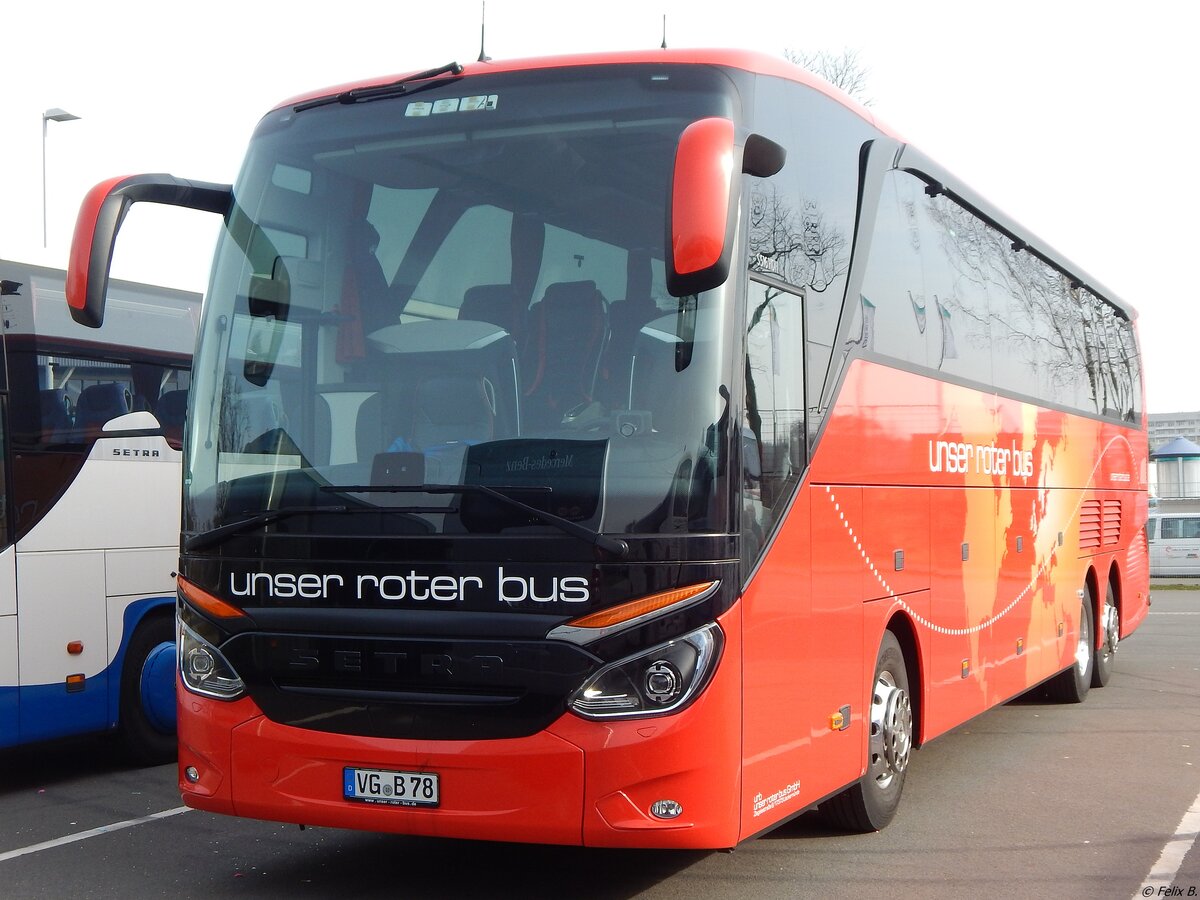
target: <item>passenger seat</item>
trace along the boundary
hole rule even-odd
[[[592,280],[554,283],[548,286],[542,300],[531,307],[528,314],[521,369],[525,402],[522,408],[522,421],[534,428],[552,427],[560,423],[569,410],[593,399],[599,365],[608,337],[607,303]]]

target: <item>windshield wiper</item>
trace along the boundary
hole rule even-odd
[[[526,513],[566,533],[579,538],[620,558],[627,556],[629,547],[626,541],[606,535],[557,515],[525,503],[502,492],[503,490],[549,492],[550,487],[504,486],[493,487],[481,484],[435,485],[355,485],[345,486],[323,485],[320,490],[348,493],[409,493],[454,494],[476,493],[487,496],[503,504]]]
[[[441,84],[441,81],[427,81],[439,75],[448,74],[458,76],[464,71],[462,66],[455,61],[442,66],[414,74],[403,79],[382,85],[352,89],[333,95],[301,103],[294,107],[294,112],[300,112],[317,107],[334,103],[351,104],[364,100],[369,100],[407,95]],[[421,84],[414,84],[414,82],[426,82]]]
[[[243,532],[297,515],[320,513],[344,513],[349,511],[345,505],[294,507],[264,511],[245,519],[223,525],[194,535],[183,542],[183,552],[190,552],[207,548],[223,542],[229,537]]]

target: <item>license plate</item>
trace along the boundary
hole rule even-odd
[[[348,800],[367,803],[407,807],[437,807],[439,803],[439,777],[436,773],[386,770],[351,767],[345,767],[344,772],[344,797]]]

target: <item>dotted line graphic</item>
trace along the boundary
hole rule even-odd
[[[886,593],[886,598],[898,600],[901,607],[920,625],[938,634],[952,636],[967,636],[980,632],[1005,617],[1029,595],[1057,557],[1058,547],[1057,543],[1028,583],[1006,607],[976,625],[966,628],[948,628],[930,621],[922,616],[898,595],[868,554],[841,507],[831,485],[825,485],[825,491],[846,533],[859,553],[866,567]],[[1099,455],[1087,482],[1089,486],[1093,484],[1095,476],[1104,458],[1114,443],[1121,441],[1128,444],[1127,439],[1119,435],[1110,440]],[[1073,511],[1067,518],[1068,522],[1073,521],[1078,515],[1089,487],[1079,492],[1079,498]]]

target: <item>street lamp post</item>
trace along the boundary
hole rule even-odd
[[[47,125],[48,121],[63,122],[77,120],[81,117],[72,114],[60,108],[52,108],[45,111],[42,115],[42,185],[43,241],[43,247],[47,247],[47,212],[46,189],[46,147]]]

